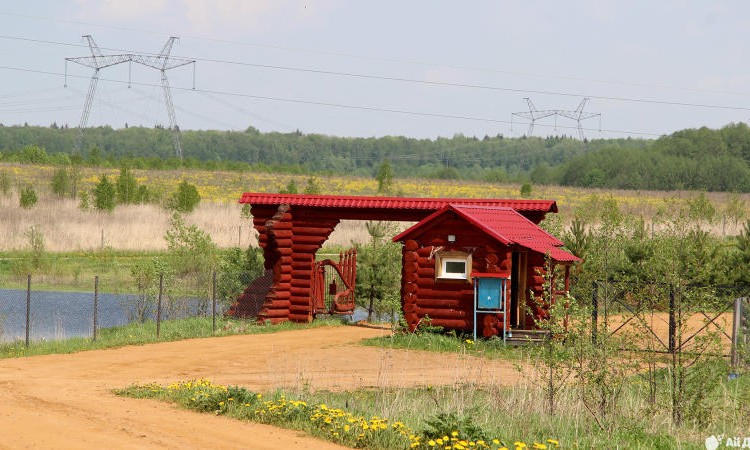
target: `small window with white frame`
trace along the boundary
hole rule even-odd
[[[467,280],[471,271],[471,255],[467,253],[454,251],[448,251],[444,252],[440,252],[436,254],[436,279],[444,279]]]

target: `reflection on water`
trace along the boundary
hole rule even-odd
[[[90,292],[60,292],[32,291],[30,306],[30,340],[57,340],[74,337],[92,336],[93,332],[94,295]],[[16,290],[0,289],[0,342],[6,342],[25,339],[26,328],[26,291]],[[100,293],[98,297],[98,328],[105,328],[124,325],[133,320],[139,308],[137,297],[133,295]],[[200,300],[194,299],[187,299],[183,301],[165,306],[162,311],[162,318],[166,319],[196,315],[199,311]],[[153,307],[144,312],[147,317],[155,319],[155,312]]]

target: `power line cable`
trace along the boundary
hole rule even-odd
[[[197,92],[243,98],[248,98],[287,103],[312,105],[365,111],[390,113],[422,117],[427,117],[474,121],[488,123],[511,124],[511,121],[484,117],[465,115],[414,111],[400,109],[361,105],[351,105],[339,103],[311,100],[296,99],[261,95],[233,92],[184,87],[172,87],[174,91]],[[662,136],[663,133],[644,132],[610,129],[600,129],[582,128],[587,131],[599,131],[605,133],[621,134],[625,135]],[[64,73],[0,65],[0,69],[62,77]],[[153,87],[158,87],[154,84],[101,78],[100,80],[108,82]],[[557,128],[564,128],[577,129],[577,127],[557,125]],[[72,78],[85,78],[87,77],[68,74]],[[540,126],[552,128],[552,125],[538,125]],[[749,111],[750,108],[743,108]]]
[[[589,82],[604,84],[637,87],[654,88],[687,92],[732,95],[748,95],[748,93],[728,91],[687,88],[657,84],[591,79],[579,77],[560,75],[542,74],[527,72],[510,71],[493,68],[429,62],[398,58],[377,57],[358,55],[350,53],[290,47],[268,44],[241,42],[195,35],[183,35],[183,38],[229,45],[271,49],[291,52],[340,57],[352,59],[430,67],[453,69],[518,76]],[[161,36],[170,36],[166,33],[134,28],[111,26],[79,21],[50,17],[29,15],[0,11],[0,15],[56,22],[130,32],[144,33]],[[8,37],[23,40],[52,43],[63,45],[75,45],[73,44],[14,37]]]
[[[665,100],[659,99],[603,95],[561,91],[502,87],[496,86],[479,84],[422,80],[410,78],[382,75],[376,75],[352,72],[334,71],[320,69],[268,64],[263,64],[229,60],[196,57],[176,56],[176,57],[203,62],[225,64],[265,69],[278,70],[366,79],[444,87],[462,88],[503,92],[518,94],[531,94],[581,98],[585,97],[598,100],[686,107],[750,112],[750,107]],[[49,44],[82,47],[84,45],[0,35],[0,39],[12,39]],[[129,52],[129,50],[114,48],[102,47],[103,50],[123,52]],[[746,93],[730,93],[734,95],[750,95]]]

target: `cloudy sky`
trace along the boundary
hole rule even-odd
[[[478,0],[470,2],[430,0],[393,1],[293,0],[30,0],[0,5],[0,123],[78,126],[93,69],[75,64],[67,64],[67,88],[65,58],[91,56],[82,35],[91,35],[104,54],[158,53],[171,35],[181,38],[170,53],[176,58],[195,60],[195,65],[168,70],[178,125],[183,129],[245,130],[249,125],[264,131],[319,133],[344,136],[405,135],[424,139],[457,134],[520,136],[528,131],[529,120],[512,114],[529,111],[525,98],[530,98],[537,110],[574,111],[584,98],[589,98],[583,112],[602,114],[582,121],[586,137],[653,137],[685,128],[705,126],[716,128],[731,122],[750,121],[750,59],[744,49],[750,36],[750,1],[524,1]],[[158,70],[123,64],[102,69],[87,125],[169,125]],[[576,134],[577,121],[557,116],[536,121],[534,135]]]

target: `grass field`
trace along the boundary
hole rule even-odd
[[[119,205],[112,214],[79,210],[77,200],[57,198],[51,194],[49,186],[54,167],[11,164],[0,164],[0,170],[9,174],[15,186],[34,185],[40,199],[36,206],[27,210],[20,208],[17,193],[0,196],[0,251],[28,249],[28,231],[33,226],[44,235],[46,250],[54,252],[110,248],[120,250],[160,250],[166,247],[163,237],[171,214],[158,205]],[[292,179],[301,187],[306,185],[308,176],[281,174],[187,170],[161,171],[132,170],[138,181],[164,197],[169,196],[183,178],[195,185],[202,198],[201,205],[185,219],[207,232],[220,247],[245,246],[255,243],[255,233],[249,220],[242,218],[238,201],[242,191],[277,192]],[[534,186],[531,197],[557,200],[562,223],[569,223],[576,214],[586,213],[592,204],[607,198],[614,201],[622,213],[644,218],[647,226],[658,219],[666,210],[699,194],[692,192],[665,192],[609,191],[553,186]],[[449,180],[397,179],[394,187],[401,195],[420,197],[519,198],[520,186],[512,184],[499,184]],[[376,195],[377,183],[375,179],[337,176],[325,177],[316,177],[322,194]],[[726,219],[723,212],[729,208],[732,195],[725,193],[707,193],[706,197],[717,212],[715,220],[707,225],[716,235],[733,235],[739,232],[738,224]],[[368,239],[362,222],[342,222],[327,243],[336,246],[348,246],[352,240],[361,241]],[[117,176],[116,169],[83,168],[83,189],[91,190],[101,174]],[[750,203],[750,193],[733,197],[745,205]]]

